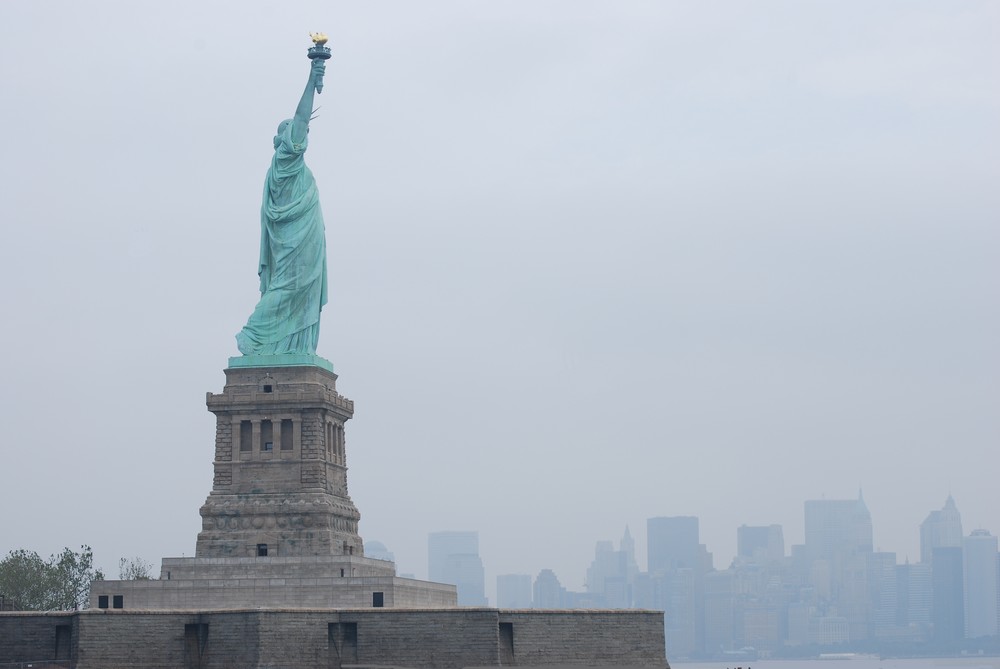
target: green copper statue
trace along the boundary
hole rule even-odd
[[[325,67],[324,57],[313,57],[310,52],[311,64],[310,76],[293,118],[280,122],[274,140],[275,152],[265,180],[261,213],[261,237],[259,267],[261,297],[246,325],[236,336],[239,351],[246,356],[297,354],[315,354],[318,340],[321,308],[327,303],[327,276],[325,231],[315,179],[304,161],[315,89],[321,85]]]

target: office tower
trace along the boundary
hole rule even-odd
[[[740,562],[744,563],[761,565],[782,560],[784,556],[784,543],[781,525],[759,526],[753,526],[741,525],[737,530],[737,556]]]
[[[429,576],[431,581],[456,585],[458,594],[458,604],[462,606],[486,606],[484,568],[478,552],[478,533],[471,531],[447,531],[431,533],[428,538]]]
[[[868,556],[872,554],[873,540],[871,517],[860,492],[857,500],[811,500],[805,502],[805,539],[804,554],[809,566],[810,582],[819,596],[836,604],[839,615],[847,619],[851,641],[869,638],[872,632],[872,599],[870,589],[869,569],[871,565]]]
[[[549,569],[542,569],[536,578],[533,588],[533,608],[538,609],[557,609],[564,608],[564,604],[566,596],[566,592],[553,571]]]
[[[638,570],[634,560],[634,542],[627,527],[620,544],[620,549],[616,551],[611,541],[599,541],[595,548],[595,558],[587,572],[586,586],[588,594],[592,596],[596,605],[608,608],[629,608],[632,603],[632,586]]]
[[[433,581],[446,582],[447,573],[445,569],[448,555],[478,555],[478,533],[474,531],[445,531],[430,533],[428,537],[429,576]]]
[[[887,552],[868,553],[867,580],[869,590],[870,622],[869,636],[877,638],[886,638],[897,634],[896,622],[899,596],[895,553]]]
[[[782,611],[775,603],[761,600],[743,602],[738,608],[738,618],[737,627],[742,629],[741,641],[742,645],[753,647],[759,650],[772,651],[780,647],[782,639]]]
[[[515,574],[497,575],[497,608],[518,609],[526,609],[532,607],[532,580],[530,575]]]
[[[897,601],[896,623],[898,627],[908,629],[916,636],[924,637],[932,622],[933,587],[931,563],[925,563],[896,565]]]
[[[811,605],[803,601],[797,601],[789,604],[787,608],[787,636],[786,641],[787,645],[800,645],[810,643],[812,639],[811,628],[815,628],[818,624],[816,615]]]
[[[627,576],[629,583],[632,583],[639,570],[635,557],[635,543],[627,524],[624,533],[619,545],[619,549],[624,555],[623,559],[626,565]]]
[[[699,542],[699,523],[696,517],[683,516],[679,517],[656,517],[647,519],[647,550],[649,575],[660,582],[660,605],[665,612],[667,644],[675,653],[682,655],[701,650],[704,646],[704,575],[712,570],[711,556]]]
[[[647,519],[647,556],[648,571],[652,574],[669,570],[687,568],[700,572],[702,568],[701,551],[699,543],[699,526],[697,517],[684,516],[680,517],[657,517]]]
[[[873,549],[873,537],[871,517],[860,492],[857,500],[811,500],[805,502],[805,541],[806,553],[810,559],[820,559],[833,560],[839,556],[848,555],[855,553],[870,553]]]
[[[723,571],[716,571],[705,575],[704,596],[705,622],[705,651],[712,654],[735,650],[736,630],[735,591],[736,575],[732,569]]]
[[[959,547],[933,548],[931,561],[932,569],[933,606],[932,613],[934,639],[940,642],[949,642],[963,639],[965,631],[964,610],[963,548]]]
[[[365,549],[366,556],[376,559],[392,562],[395,562],[395,556],[382,542],[376,541],[366,542]]]
[[[691,655],[702,648],[701,640],[704,628],[702,587],[703,581],[700,574],[693,569],[682,568],[667,571],[665,578],[665,602],[664,611],[666,643],[671,652],[683,657]]]
[[[623,567],[621,563],[621,552],[615,551],[611,541],[598,541],[595,547],[595,557],[587,571],[586,578],[586,588],[588,593],[595,597],[595,601],[602,607],[614,607],[607,602],[606,591],[609,585],[614,587],[616,580],[624,584]]]
[[[996,635],[998,630],[997,623],[997,563],[998,543],[997,538],[985,530],[975,530],[962,541],[965,625],[965,638],[975,638]]]
[[[665,598],[664,591],[665,586],[663,574],[651,574],[647,572],[641,572],[636,575],[633,587],[633,606],[640,609],[659,610],[664,610],[664,603]]]
[[[963,532],[960,514],[951,495],[946,498],[945,506],[940,510],[932,511],[920,525],[921,562],[929,563],[932,559],[933,549],[945,547],[962,547]]]

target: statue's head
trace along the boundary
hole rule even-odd
[[[279,123],[274,140],[274,148],[277,149],[280,143],[282,136],[288,127],[292,123],[292,119],[287,119]]]

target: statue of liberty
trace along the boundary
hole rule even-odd
[[[304,161],[315,91],[321,91],[325,64],[323,55],[313,56],[314,49],[323,49],[328,59],[329,51],[317,40],[317,46],[310,50],[311,66],[310,76],[293,117],[280,123],[273,141],[275,151],[265,180],[261,213],[261,234],[259,270],[261,297],[247,323],[236,336],[239,351],[244,355],[315,354],[318,340],[321,308],[327,303],[327,276],[325,230],[314,177]]]

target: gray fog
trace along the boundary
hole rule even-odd
[[[872,514],[876,548],[919,560],[919,522],[953,493],[966,528],[1000,532],[1000,4],[987,1],[781,2],[584,1],[170,2],[0,2],[3,249],[0,408],[5,447],[0,468],[0,554],[21,546],[44,554],[89,543],[104,571],[116,576],[119,556],[192,556],[202,503],[211,488],[215,418],[205,410],[205,391],[220,392],[235,336],[256,302],[260,195],[276,123],[291,115],[308,73],[308,31],[326,31],[333,50],[306,160],[316,176],[326,221],[331,285],[317,352],[335,364],[339,391],[357,403],[347,434],[350,492],[362,514],[361,535],[394,551],[400,572],[426,576],[428,531],[478,529],[488,585],[496,575],[554,569],[567,588],[581,590],[596,540],[617,539],[629,524],[643,568],[647,517],[695,514],[718,569],[734,556],[737,525],[782,524],[787,545],[803,542],[803,500],[864,497]]]

